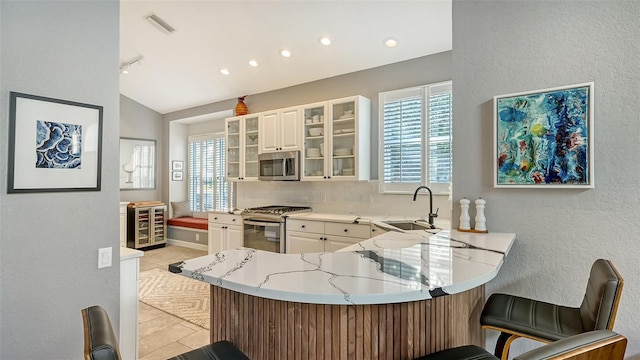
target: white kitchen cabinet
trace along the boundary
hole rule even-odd
[[[301,107],[304,118],[304,135],[302,180],[370,180],[370,136],[371,106],[370,100],[361,96],[354,96],[321,103],[306,105]]]
[[[287,244],[289,248],[287,252],[290,253],[306,253],[325,252],[325,245],[324,234],[314,233],[305,233],[292,231],[287,233]]]
[[[258,124],[259,114],[253,114],[245,116],[229,118],[225,120],[226,126],[225,133],[227,154],[226,158],[227,180],[232,181],[258,181],[258,162],[259,128]]]
[[[350,246],[363,240],[362,238],[347,237],[331,235],[326,237],[325,246],[325,250],[323,251],[330,252],[334,252],[344,248]]]
[[[301,143],[302,122],[299,114],[299,107],[292,107],[262,113],[260,117],[259,137],[260,153],[301,150]]]
[[[238,215],[218,213],[209,213],[208,236],[208,253],[211,254],[243,246],[243,232],[242,217]]]
[[[370,237],[372,238],[374,237],[385,233],[389,231],[387,230],[382,228],[372,223],[370,226]]]
[[[120,351],[123,359],[138,359],[138,319],[139,281],[139,258],[144,255],[144,252],[124,247],[120,247],[120,314],[119,339]]]
[[[120,247],[126,247],[127,245],[127,208],[128,202],[120,202],[119,208],[120,208],[120,243]]]
[[[355,224],[340,222],[318,221],[313,220],[287,219],[287,253],[332,252],[354,244],[370,237],[370,226],[367,224]]]
[[[304,125],[303,129],[304,135],[303,150],[301,155],[303,159],[302,164],[302,180],[313,180],[326,179],[328,174],[327,167],[326,154],[325,149],[329,149],[331,145],[330,136],[326,136],[330,131],[330,126],[326,120],[328,117],[328,102],[321,102],[302,106],[301,110],[304,120]]]

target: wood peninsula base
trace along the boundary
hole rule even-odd
[[[244,294],[211,285],[211,313],[210,332],[211,342],[227,340],[233,343],[251,359],[397,359],[411,359],[444,349],[469,344],[484,346],[484,335],[478,322],[484,303],[484,285],[457,294],[441,296],[431,299],[394,304],[344,305],[311,304],[268,299]]]

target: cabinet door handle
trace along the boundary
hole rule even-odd
[[[232,219],[233,222],[237,221],[235,220],[237,219]]]
[[[305,225],[303,225],[300,227],[304,229],[305,227]]]
[[[218,220],[218,218],[216,217],[214,217],[214,220]]]

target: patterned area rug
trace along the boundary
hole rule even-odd
[[[145,272],[141,272],[139,277],[140,301],[148,305],[166,312],[204,328],[209,329],[210,301],[209,297],[210,293],[210,289],[208,284],[179,275],[174,274],[164,270],[154,269]]]

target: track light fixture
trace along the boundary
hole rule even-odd
[[[138,57],[128,62],[124,63],[120,66],[120,73],[125,74],[127,74],[131,66],[137,64],[137,65],[141,65],[144,58],[143,56],[138,56]]]

